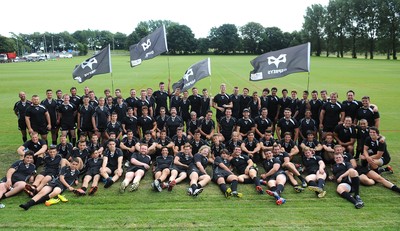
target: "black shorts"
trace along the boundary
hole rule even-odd
[[[321,131],[326,132],[332,132],[333,133],[336,126],[324,125],[323,130]]]
[[[205,173],[200,172],[200,170],[196,168],[189,168],[187,172],[188,176],[189,175],[194,172],[196,172],[197,173],[199,177],[206,174],[203,174]]]
[[[253,166],[252,165],[249,169],[249,171],[253,169],[257,171],[258,173],[258,169]],[[239,175],[245,174],[244,171],[245,170],[239,172],[238,171]]]
[[[98,130],[98,132],[102,133],[106,131],[106,128],[97,128]]]
[[[232,175],[233,174],[227,171],[223,170],[223,171],[214,172],[213,175],[212,180],[215,182],[217,182],[218,179],[222,177],[226,180],[228,176]]]
[[[48,183],[47,182],[47,186],[49,186],[53,188],[53,189],[57,187],[59,187],[61,189],[61,193],[60,194],[66,190],[67,188],[57,179],[58,180],[53,180]]]
[[[75,130],[75,125],[73,124],[68,124],[70,125],[64,124],[62,124],[61,127],[61,131],[64,131]]]
[[[89,132],[93,132],[93,127],[81,127],[80,130],[80,132],[84,132],[88,133]]]
[[[39,134],[42,135],[47,135],[48,133],[47,127],[45,126],[43,127],[33,127],[31,128]]]
[[[165,169],[171,169],[168,167],[164,167],[166,168],[155,168],[154,173],[155,173],[159,171],[161,172],[162,171]]]
[[[45,176],[52,176],[50,177],[54,178],[58,176],[58,172],[56,171],[43,171],[39,174]]]
[[[272,180],[276,180],[277,176],[281,174],[283,174],[287,179],[287,176],[284,170],[280,170],[278,171],[271,176],[267,177],[267,181]]]
[[[178,171],[178,175],[179,174],[182,172],[187,172],[187,169],[181,168],[177,166],[172,166],[170,169],[171,171],[174,170]]]
[[[18,120],[18,126],[19,130],[26,130],[27,128],[27,126],[25,120]]]
[[[93,177],[96,175],[100,174],[100,170],[96,168],[97,169],[92,168],[87,170],[85,175],[89,175]]]
[[[371,171],[369,167],[370,166],[358,166],[357,165],[356,170],[359,174],[360,175],[365,174],[365,175],[369,173],[369,171]]]
[[[146,170],[144,167],[132,166],[130,167],[125,171],[128,172],[135,172],[139,170],[147,171]]]

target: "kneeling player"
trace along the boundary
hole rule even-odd
[[[156,157],[155,163],[154,176],[155,180],[154,181],[151,185],[154,190],[160,192],[161,192],[164,185],[163,183],[170,174],[171,172],[170,168],[175,158],[171,155],[167,155],[169,154],[169,150],[167,146],[165,146],[161,148],[161,156]]]
[[[100,169],[102,165],[103,161],[103,159],[99,157],[100,155],[100,151],[98,150],[93,150],[91,154],[91,158],[88,159],[87,164],[87,171],[83,179],[82,187],[81,188],[76,190],[76,194],[81,195],[86,195],[86,192],[90,181],[92,181],[92,185],[89,191],[89,195],[94,195],[96,191],[97,193],[98,187],[98,183],[100,179],[101,175],[100,174]]]
[[[148,148],[146,144],[141,144],[139,148],[139,152],[133,153],[130,161],[131,165],[126,171],[125,178],[121,184],[120,188],[120,192],[123,193],[128,185],[133,180],[132,184],[129,190],[130,192],[135,191],[138,189],[140,180],[144,177],[145,173],[150,169],[151,162],[151,158],[148,154]]]
[[[67,189],[70,191],[76,190],[72,186],[73,183],[77,184],[78,178],[80,173],[78,169],[79,164],[79,160],[77,158],[73,158],[69,166],[65,166],[61,169],[59,177],[53,180],[40,190],[31,200],[24,204],[18,205],[25,210],[27,210],[31,207],[38,204],[45,202],[45,205],[48,206],[59,203],[60,201],[65,202],[69,201],[65,197],[60,194]]]
[[[0,184],[0,200],[13,196],[17,194],[22,191],[25,187],[27,179],[32,176],[35,172],[35,165],[33,164],[34,152],[32,151],[27,151],[24,155],[23,160],[15,161],[8,170],[5,178],[3,178]],[[0,204],[0,208],[4,208],[5,206],[4,204]]]
[[[318,197],[321,198],[325,196],[326,195],[326,191],[324,190],[325,180],[327,176],[326,172],[325,171],[325,164],[320,156],[315,155],[312,149],[308,147],[303,148],[304,152],[303,162],[305,169],[304,174],[307,175],[305,178],[307,182],[308,188],[312,191],[316,192]]]
[[[238,178],[237,176],[233,174],[230,168],[231,165],[229,159],[230,155],[228,150],[226,149],[222,149],[219,156],[216,157],[213,164],[213,176],[212,180],[219,185],[220,189],[227,199],[229,196],[242,197],[242,193],[237,193]],[[227,187],[225,183],[231,183],[231,188]]]
[[[276,200],[276,204],[279,205],[286,203],[286,199],[280,197],[280,196],[284,189],[284,185],[286,182],[287,178],[285,172],[282,168],[281,161],[273,155],[272,151],[266,149],[263,153],[263,159],[264,157],[263,166],[265,170],[265,173],[261,175],[262,178],[267,181],[267,184],[270,190],[265,191],[269,194],[269,195],[274,197]]]
[[[357,209],[363,208],[364,204],[359,195],[359,191],[360,179],[358,174],[356,170],[352,166],[350,162],[344,162],[343,156],[339,153],[335,153],[334,157],[335,163],[333,166],[333,173],[335,176],[338,184],[337,188],[337,192],[339,195],[355,205]],[[354,192],[354,197],[349,193]]]
[[[199,153],[195,154],[193,158],[193,162],[189,165],[188,173],[190,181],[190,186],[187,191],[188,195],[196,197],[197,196],[203,191],[203,187],[208,184],[211,180],[211,177],[207,174],[206,169],[208,162],[209,164],[209,159],[211,155],[211,151],[209,146],[205,145],[204,145],[199,149]]]

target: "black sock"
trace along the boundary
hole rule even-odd
[[[359,189],[360,181],[358,175],[357,177],[353,177],[351,178],[352,184],[352,188],[353,190],[355,195],[359,195]]]
[[[82,187],[81,189],[86,192],[87,188],[86,187]]]
[[[344,198],[350,202],[354,204],[356,204],[356,200],[352,196],[351,194],[345,191],[346,192],[341,193],[340,196]]]
[[[254,183],[256,186],[260,186],[260,181],[259,177],[255,176],[253,179]]]
[[[311,181],[307,182],[308,186],[317,186],[317,183],[314,181]]]
[[[231,183],[231,187],[232,191],[237,191],[238,180],[237,182],[237,180],[233,180]]]
[[[249,178],[243,180],[245,181],[242,183],[247,184],[252,184],[253,182],[253,180],[251,179],[247,179]]]
[[[318,183],[318,187],[323,189],[325,184],[325,180],[320,178],[319,178],[317,182],[318,182],[317,185]]]
[[[23,136],[22,139],[24,143],[27,141],[27,136]]]
[[[74,148],[76,144],[76,138],[72,138],[72,143]]]
[[[202,185],[198,183],[197,186],[197,188],[202,188]]]
[[[280,195],[282,193],[284,189],[284,185],[280,184],[278,184],[275,191]]]
[[[37,200],[35,204],[41,204],[50,199],[49,195],[46,195],[42,197],[38,200]]]
[[[395,185],[394,184],[391,188],[391,190],[396,192],[400,193],[400,188],[399,188]]]
[[[276,191],[278,189],[276,188],[278,187],[274,186],[269,189],[272,191]]]
[[[361,155],[361,151],[356,151],[354,158],[355,159],[359,159],[360,153]]]
[[[36,202],[35,201],[31,199],[31,201],[30,199],[27,203],[19,205],[19,207],[24,208],[22,209],[27,210],[32,206],[34,206]]]
[[[224,184],[221,184],[219,185],[220,189],[224,194],[227,190],[226,184],[222,183]]]
[[[362,159],[361,161],[361,165],[364,167],[367,167],[368,165],[368,164],[367,160]]]
[[[305,181],[305,180],[303,176],[299,175],[300,176],[297,176],[300,181]]]
[[[193,192],[197,189],[197,185],[196,184],[192,184],[191,187]]]

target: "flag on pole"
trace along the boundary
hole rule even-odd
[[[293,73],[300,72],[310,72],[310,43],[300,45],[291,47],[288,48],[270,52],[263,54],[254,59],[250,62],[254,69],[254,70],[250,72],[250,81],[257,81],[267,79],[277,78],[285,76]]]
[[[81,83],[95,75],[103,74],[112,72],[111,62],[110,49],[110,45],[109,45],[103,49],[97,53],[97,54],[86,60],[79,65],[76,66],[72,74],[74,79]]]
[[[176,90],[175,89],[179,87],[182,91],[192,88],[195,84],[197,82],[202,79],[211,75],[210,57],[201,61],[190,66],[186,71],[182,79],[172,85],[174,91]]]
[[[143,38],[137,44],[131,45],[129,49],[130,51],[130,60],[131,68],[141,64],[143,60],[151,59],[155,57],[164,52],[168,52],[166,33],[164,24],[163,26],[155,30],[154,32]]]

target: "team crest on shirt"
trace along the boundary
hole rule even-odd
[[[226,96],[221,96],[222,99],[226,98],[224,97]]]
[[[35,107],[36,110],[39,110],[39,107]]]
[[[333,110],[334,106],[334,105],[332,104],[330,105]]]
[[[248,121],[244,121],[244,122],[247,126],[248,122]]]
[[[286,125],[289,125],[289,121],[286,121]]]

